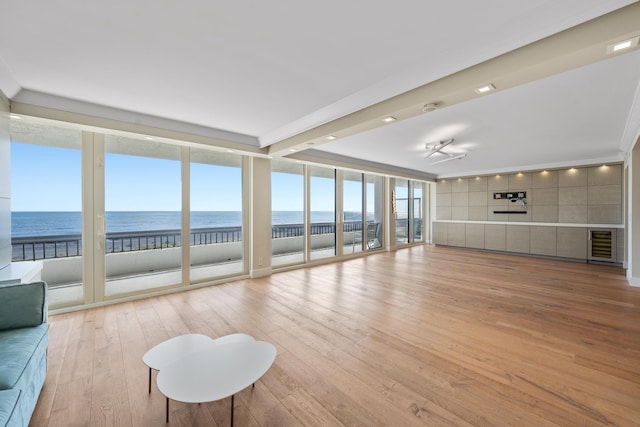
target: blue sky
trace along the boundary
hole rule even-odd
[[[81,154],[79,150],[29,144],[11,143],[11,211],[80,211],[82,190],[81,177]],[[181,206],[181,178],[179,161],[106,153],[105,158],[105,207],[107,211],[179,211]],[[242,207],[241,172],[239,168],[191,163],[191,206],[193,211],[239,211]],[[274,194],[272,201],[272,210],[299,211],[303,209],[303,187],[301,175],[278,173],[272,175]],[[312,182],[311,210],[332,210],[334,206],[334,180],[315,177]],[[360,211],[360,190],[348,184],[345,188],[345,211]]]

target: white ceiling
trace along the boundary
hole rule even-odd
[[[38,103],[37,94],[46,94],[247,135],[264,147],[543,38],[629,4],[629,0],[540,0],[438,1],[400,0],[393,2],[354,0],[309,3],[291,0],[228,2],[201,0],[157,3],[151,0],[95,2],[68,0],[44,2],[26,1],[1,3],[3,22],[0,26],[0,89],[14,101]],[[396,123],[314,147],[321,151],[441,176],[465,175],[499,170],[622,158],[624,135],[632,121],[629,117],[637,95],[640,72],[640,55],[635,52]],[[424,143],[454,137],[456,141],[449,148],[469,153],[465,159],[432,166],[423,159]]]

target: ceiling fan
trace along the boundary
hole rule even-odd
[[[425,159],[430,157],[437,153],[447,156],[446,158],[435,162],[430,164],[433,165],[453,160],[463,159],[468,155],[465,153],[455,155],[442,150],[454,141],[453,137],[449,139],[435,143],[429,143],[425,144],[425,148],[429,151],[425,157]]]

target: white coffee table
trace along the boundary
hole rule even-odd
[[[211,346],[206,346],[195,352],[190,352],[182,357],[168,364],[161,367],[157,377],[157,387],[166,397],[166,421],[169,421],[169,399],[187,403],[203,403],[222,399],[231,396],[231,423],[233,427],[234,403],[234,394],[249,386],[262,377],[275,361],[276,349],[272,344],[262,341],[244,340],[231,340]]]
[[[207,336],[200,334],[189,334],[177,336],[161,343],[153,347],[143,355],[143,361],[149,368],[149,383],[148,388],[150,394],[151,392],[152,370],[159,370],[163,367],[191,353],[197,352],[214,345],[240,341],[254,341],[254,338],[249,335],[241,333],[236,333],[213,339]]]

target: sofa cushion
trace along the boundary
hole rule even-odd
[[[0,300],[2,303],[0,313],[0,331],[39,325],[47,321],[47,285],[43,282],[35,282],[27,284],[16,284],[0,286]]]
[[[46,345],[48,324],[43,324],[39,326],[30,328],[23,328],[5,331],[0,331],[0,390],[13,388],[23,375],[30,377],[34,374],[26,371],[38,368],[38,360],[34,360],[34,363],[29,363],[32,358],[41,358],[43,355],[38,353],[46,352]],[[44,350],[36,351],[39,347]]]
[[[11,418],[16,406],[18,399],[20,395],[20,390],[14,390],[0,390],[0,426],[6,426]]]

